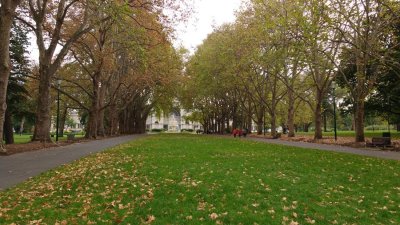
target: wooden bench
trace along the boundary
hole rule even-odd
[[[391,144],[391,138],[389,137],[372,137],[372,141],[371,143],[367,143],[367,147],[389,147],[393,146]]]

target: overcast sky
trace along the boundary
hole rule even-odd
[[[239,9],[241,4],[242,0],[195,0],[194,13],[184,28],[182,24],[182,26],[177,28],[178,32],[178,37],[177,43],[181,43],[185,48],[189,49],[192,53],[196,47],[202,43],[202,42],[213,29],[213,25],[218,26],[224,23],[229,22],[233,22],[235,18],[234,12]]]

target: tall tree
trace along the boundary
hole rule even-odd
[[[337,60],[340,48],[340,32],[332,30],[330,23],[332,15],[329,9],[329,1],[312,1],[307,5],[306,10],[309,14],[302,28],[304,32],[303,38],[305,43],[308,47],[305,52],[308,56],[306,59],[307,71],[313,82],[314,90],[314,94],[312,100],[307,103],[313,108],[314,114],[314,122],[315,130],[314,139],[322,139],[322,128],[323,122],[322,118],[323,108],[323,101],[330,88],[330,85],[336,74],[334,65],[331,60]]]
[[[92,29],[93,25],[97,23],[92,16],[94,15],[96,1],[84,1],[70,0],[50,1],[28,0],[21,11],[21,14],[18,18],[28,26],[35,34],[37,44],[39,52],[39,92],[36,116],[35,130],[33,136],[33,141],[50,141],[50,125],[51,121],[50,116],[50,92],[53,79],[73,43],[86,33]]]
[[[10,75],[11,67],[9,53],[10,36],[10,32],[15,14],[16,8],[20,4],[22,0],[1,0],[0,3],[0,136],[3,137],[3,126],[7,107],[6,100],[8,80]],[[3,145],[4,144],[1,137],[0,143],[0,151],[4,152],[6,151]]]
[[[7,106],[5,123],[4,128],[4,133],[6,144],[11,144],[14,142],[13,137],[13,120],[18,117],[22,117],[29,112],[27,112],[28,91],[26,89],[26,79],[29,73],[29,62],[26,56],[26,49],[29,45],[26,28],[18,23],[14,22],[13,27],[11,32],[10,45],[10,56],[12,67],[8,84],[7,93]]]
[[[390,57],[389,50],[387,44],[391,42],[392,36],[390,32],[390,25],[393,19],[398,17],[391,8],[393,1],[363,0],[338,0],[332,2],[336,9],[335,14],[338,19],[335,25],[335,29],[341,33],[343,43],[345,46],[345,50],[344,54],[350,55],[349,59],[354,59],[355,64],[355,69],[353,79],[346,79],[349,77],[342,72],[343,78],[350,93],[352,104],[353,104],[356,136],[355,138],[356,142],[365,142],[364,127],[365,100],[374,89],[381,74],[379,71],[383,69],[384,66],[393,61]]]

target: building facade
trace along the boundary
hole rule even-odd
[[[158,130],[164,130],[170,132],[180,132],[184,130],[191,130],[195,131],[204,129],[200,123],[186,120],[185,118],[191,114],[191,113],[186,111],[182,109],[178,111],[173,112],[168,115],[164,115],[160,117],[159,117],[155,114],[154,113],[149,116],[146,121],[146,130],[150,131],[155,129]]]

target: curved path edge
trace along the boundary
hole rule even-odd
[[[260,138],[248,137],[244,139],[260,142],[275,144],[304,148],[336,152],[353,154],[372,157],[384,159],[400,160],[400,152],[388,151],[377,150],[368,148],[354,148],[345,146],[337,145],[333,145],[313,143],[303,142],[288,141],[276,139],[270,139]]]
[[[38,175],[46,171],[68,163],[70,163],[81,158],[127,142],[143,137],[147,135],[128,135],[126,136],[122,136],[73,144],[65,146],[55,147],[34,151],[21,153],[8,156],[0,157],[0,191],[9,188],[30,178],[31,177]]]

